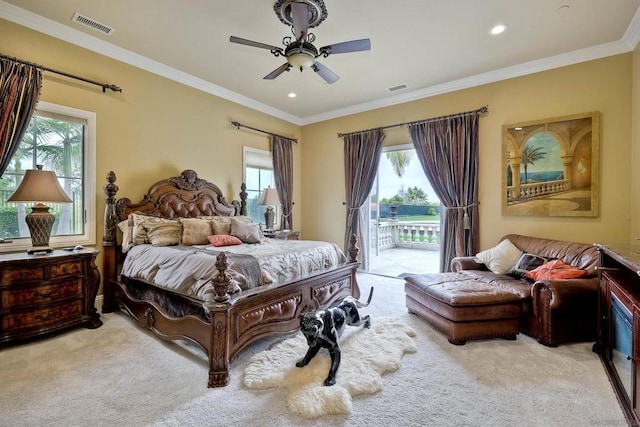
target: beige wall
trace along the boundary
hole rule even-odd
[[[640,244],[640,167],[637,166],[640,164],[640,47],[638,47],[633,54],[632,77],[632,99],[631,120],[632,142],[630,159],[631,161],[631,184],[632,186],[630,199],[632,204],[631,217],[631,243]]]
[[[0,19],[0,52],[98,80],[118,84],[124,92],[103,94],[99,88],[46,73],[41,100],[97,112],[97,181],[98,243],[102,238],[101,217],[104,206],[102,186],[108,170],[116,171],[121,196],[139,199],[150,183],[189,168],[221,186],[222,190],[236,198],[242,179],[242,145],[268,149],[269,141],[265,135],[233,128],[229,122],[235,120],[302,140],[294,148],[294,202],[295,228],[301,229],[304,238],[329,240],[342,245],[345,216],[342,141],[335,134],[475,109],[488,104],[489,112],[480,119],[480,192],[481,248],[490,247],[503,234],[513,232],[585,242],[628,242],[631,236],[640,236],[640,221],[631,222],[632,206],[635,218],[640,210],[639,172],[631,172],[632,101],[640,103],[640,90],[635,85],[632,98],[632,75],[639,82],[640,54],[625,54],[354,115],[300,127],[213,96]],[[600,214],[598,218],[575,218],[505,217],[501,215],[501,128],[503,124],[547,118],[591,111],[601,111]],[[411,142],[404,128],[387,132],[387,144],[401,144]],[[634,159],[640,157],[638,150],[633,150]],[[634,142],[640,139],[635,129]]]
[[[269,136],[244,129],[238,130],[229,123],[234,120],[287,136],[300,138],[300,127],[273,117],[188,87],[0,19],[0,49],[1,53],[99,81],[116,84],[123,88],[123,92],[103,94],[101,88],[45,72],[40,100],[96,112],[97,116],[97,226],[98,248],[102,239],[102,219],[104,208],[104,194],[102,190],[107,172],[112,169],[117,175],[117,184],[120,188],[119,197],[128,197],[135,201],[140,200],[150,185],[157,180],[178,175],[183,169],[195,169],[200,177],[218,184],[229,199],[238,199],[243,176],[242,165],[243,145],[269,150]],[[294,144],[294,200],[299,201],[301,189],[301,144]],[[300,224],[300,202],[294,208],[294,214]]]
[[[480,149],[479,184],[481,248],[491,247],[502,235],[513,232],[583,242],[603,242],[628,243],[630,234],[631,194],[631,76],[632,54],[626,54],[522,77],[310,125],[303,127],[304,152],[302,157],[303,177],[303,211],[305,237],[329,239],[339,244],[343,242],[343,230],[340,226],[345,221],[344,193],[343,143],[335,134],[472,110],[487,104],[490,113],[481,116],[479,140]],[[600,144],[600,214],[597,218],[525,217],[501,216],[501,126],[505,124],[562,116],[599,110],[601,127]],[[406,130],[395,131],[387,139],[388,144],[411,142]]]

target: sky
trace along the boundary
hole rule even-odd
[[[403,176],[402,181],[398,177],[393,170],[390,162],[383,151],[381,156],[379,168],[379,189],[380,195],[379,199],[392,197],[400,191],[402,182],[405,191],[410,187],[417,187],[422,189],[427,193],[429,202],[437,202],[438,198],[429,183],[424,173],[414,150],[410,150],[415,153],[407,168]]]

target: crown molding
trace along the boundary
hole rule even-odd
[[[640,7],[636,12],[629,26],[620,40],[488,72],[452,81],[370,102],[355,105],[303,118],[282,111],[204,80],[99,39],[0,0],[0,18],[4,19],[106,56],[169,79],[300,126],[390,106],[517,77],[633,51],[640,41]]]
[[[112,44],[26,10],[0,0],[0,17],[7,20],[45,34],[144,70],[247,107],[301,126],[300,118],[272,107],[209,82]]]
[[[535,73],[628,52],[632,50],[627,42],[620,40],[583,49],[492,71],[436,85],[419,90],[365,103],[359,104],[325,113],[304,118],[302,125],[306,125],[358,113],[399,104],[478,86]]]

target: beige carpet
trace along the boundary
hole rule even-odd
[[[494,340],[471,342],[463,346],[454,346],[420,319],[407,313],[404,303],[403,280],[359,275],[363,295],[367,295],[370,284],[376,287],[371,305],[366,309],[374,321],[382,317],[397,317],[416,331],[417,352],[403,355],[400,370],[384,374],[384,388],[376,394],[353,398],[351,413],[306,420],[287,410],[285,389],[249,390],[243,383],[243,374],[251,356],[269,348],[279,340],[265,340],[249,347],[232,363],[230,386],[218,389],[206,389],[207,361],[201,353],[188,347],[164,342],[141,330],[123,314],[102,315],[105,325],[97,330],[75,329],[57,337],[0,350],[0,426],[316,426],[543,426],[627,425],[600,361],[587,343],[548,348],[523,335],[514,341]]]

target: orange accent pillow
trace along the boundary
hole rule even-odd
[[[585,270],[579,269],[563,262],[562,260],[558,259],[548,262],[527,273],[526,277],[537,281],[540,280],[550,280],[563,279],[578,278],[586,276],[589,273]]]
[[[215,247],[226,246],[237,245],[241,245],[242,241],[238,238],[234,236],[221,234],[219,235],[211,235],[207,237],[211,245]]]

